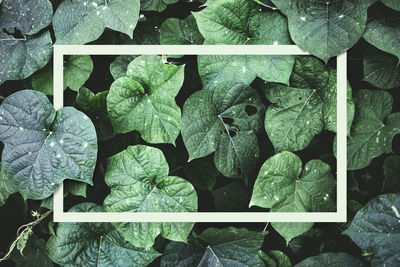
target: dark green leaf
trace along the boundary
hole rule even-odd
[[[237,83],[225,83],[220,85],[213,90],[202,90],[195,93],[187,99],[183,107],[182,124],[182,137],[189,154],[189,160],[203,157],[215,152],[214,161],[216,168],[224,175],[228,177],[237,177],[241,176],[246,177],[249,172],[254,168],[259,154],[259,150],[256,133],[261,130],[261,124],[264,108],[260,98],[255,90],[245,84]]]
[[[385,179],[383,185],[383,191],[386,193],[391,193],[400,192],[400,156],[396,155],[394,155],[385,159],[383,166],[383,168]]]
[[[322,253],[317,256],[311,257],[306,259],[295,265],[295,267],[318,267],[322,266],[339,267],[343,266],[354,267],[363,267],[367,265],[364,263],[359,259],[349,254],[342,252],[336,253],[338,252],[329,252],[327,253]]]
[[[399,261],[400,257],[400,194],[387,194],[376,197],[372,200],[357,213],[348,229],[347,229],[342,233],[348,235],[364,252],[373,252],[372,261],[372,266],[396,266]]]

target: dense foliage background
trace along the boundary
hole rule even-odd
[[[400,181],[399,177],[400,155],[400,66],[400,4],[395,0],[320,1],[316,0],[215,0],[211,1],[159,0],[63,0],[0,0],[0,131],[2,169],[0,175],[0,250],[5,257],[1,264],[13,266],[254,266],[312,266],[333,264],[349,266],[398,266],[400,262]],[[51,194],[65,178],[65,208],[72,211],[298,211],[335,211],[336,56],[348,50],[348,223],[180,224],[121,224],[53,223]],[[64,105],[69,106],[56,113],[52,108],[52,44],[296,44],[314,56],[245,57],[241,56],[67,56],[64,60]]]

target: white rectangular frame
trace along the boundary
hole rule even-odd
[[[337,57],[337,208],[336,212],[165,212],[146,212],[141,213],[129,212],[92,212],[88,213],[72,212],[64,212],[63,185],[62,183],[53,196],[54,208],[54,222],[190,222],[213,223],[221,222],[229,223],[252,222],[256,223],[275,222],[346,222],[347,218],[347,125],[347,56],[346,52]],[[54,45],[54,107],[56,111],[63,107],[63,55],[155,55],[159,54],[202,55],[311,55],[295,45]]]

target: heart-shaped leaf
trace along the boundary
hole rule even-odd
[[[347,235],[364,251],[369,252],[373,252],[372,261],[372,266],[396,266],[400,255],[400,194],[387,194],[376,197],[364,206],[355,216],[349,227],[342,233]]]
[[[92,177],[96,162],[97,154],[97,140],[94,126],[87,116],[71,107],[66,107],[56,112],[46,96],[42,93],[30,90],[22,90],[6,98],[0,107],[0,139],[5,145],[2,155],[2,170],[9,178],[10,182],[14,184],[25,198],[42,199],[49,197],[65,179],[69,179],[92,184]]]
[[[133,36],[133,31],[137,23],[139,16],[140,0],[110,0],[106,1],[102,0],[64,0],[58,7],[54,15],[53,24],[56,40],[56,44],[61,45],[73,45],[84,44],[98,39],[106,28],[107,28],[127,34],[131,39]]]
[[[109,93],[107,97],[107,107],[114,130],[118,133],[126,133],[135,130],[139,132],[144,140],[150,143],[169,143],[174,144],[177,137],[180,131],[180,120],[181,114],[180,109],[175,102],[175,98],[182,86],[184,77],[184,66],[178,66],[165,64],[160,56],[140,56],[132,61],[129,65],[126,76],[118,79],[111,85]]]
[[[337,0],[333,1],[317,0],[295,0],[291,1],[283,0],[271,0],[288,18],[290,36],[297,45],[326,62],[331,58],[338,55],[352,47],[362,36],[365,30],[367,19],[367,9],[377,0]]]
[[[264,44],[290,44],[290,39],[287,30],[287,22],[284,17],[277,13],[269,12],[260,12],[259,6],[255,2],[244,0],[222,0],[214,2],[201,11],[193,13],[198,25],[199,29],[205,40],[204,44],[247,44],[251,45]],[[294,61],[294,57],[289,56],[206,56],[198,56],[199,68],[199,73],[202,79],[204,88],[214,88],[218,83],[226,81],[241,81],[249,84],[258,76],[265,80],[273,82],[278,82],[287,84],[290,76]]]
[[[336,183],[329,166],[320,160],[311,160],[305,166],[304,170],[302,170],[302,163],[299,157],[290,152],[282,152],[270,158],[264,163],[260,170],[253,189],[253,192],[249,206],[257,206],[265,208],[270,208],[270,212],[308,212],[331,211],[336,209],[334,199]],[[272,225],[288,242],[293,238],[309,230],[314,223],[272,223]]]
[[[194,159],[203,157],[215,152],[214,161],[216,168],[224,175],[228,177],[246,177],[249,172],[253,169],[257,161],[259,154],[258,140],[256,134],[261,128],[261,124],[263,113],[265,109],[257,92],[249,86],[239,83],[226,83],[218,85],[214,90],[202,90],[195,93],[188,98],[185,103],[183,108],[182,123],[182,137],[189,154],[189,161]]]
[[[265,129],[276,151],[296,151],[301,150],[308,146],[313,138],[324,129],[336,132],[337,94],[337,74],[335,70],[326,67],[322,62],[315,58],[301,56],[296,58],[296,62],[290,80],[290,86],[285,86],[266,82],[265,89],[266,98],[274,104],[269,106],[266,112],[265,121]],[[351,94],[352,94],[349,84],[347,90],[348,99],[347,106],[348,119],[347,122],[349,130],[354,116],[354,105]]]
[[[182,178],[174,176],[168,176],[169,168],[162,151],[158,149],[141,145],[132,146],[108,159],[105,181],[111,190],[104,203],[108,211],[117,212],[197,212],[197,195],[195,190],[191,184]],[[148,247],[152,246],[156,237],[160,234],[165,238],[178,241],[186,242],[187,237],[193,227],[193,223],[117,223],[116,227],[129,242],[138,247]]]

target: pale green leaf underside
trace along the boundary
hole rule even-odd
[[[355,216],[350,225],[343,233],[347,235],[364,251],[373,252],[371,266],[396,266],[400,255],[400,217],[399,213],[400,207],[400,198],[399,194],[385,194],[375,198],[365,205]]]
[[[239,83],[224,83],[216,87],[213,91],[209,90],[202,90],[195,93],[187,99],[183,107],[182,124],[182,135],[186,148],[189,153],[189,160],[203,157],[215,152],[214,161],[216,168],[223,174],[228,177],[237,177],[241,176],[245,178],[254,167],[259,154],[259,150],[256,133],[260,130],[264,109],[262,102],[256,91],[247,85]]]
[[[177,137],[180,131],[180,121],[181,113],[180,109],[175,102],[175,98],[182,86],[184,77],[184,66],[176,66],[163,63],[161,57],[155,56],[140,56],[132,61],[129,65],[126,76],[118,79],[111,85],[110,91],[107,97],[107,107],[114,130],[118,133],[125,133],[136,130],[140,133],[143,139],[149,143],[169,143],[174,144]]]
[[[367,8],[377,0],[348,0],[326,1],[302,0],[286,1],[288,0],[271,0],[275,5],[288,17],[290,36],[297,45],[326,62],[331,58],[338,55],[352,47],[362,36],[366,27],[367,15]]]
[[[121,234],[109,223],[58,223],[55,234],[50,237],[47,243],[47,250],[50,257],[54,262],[63,266],[73,267],[84,266],[102,267],[111,266],[140,266],[145,267],[161,254],[152,248],[146,249],[138,248],[125,241]],[[68,211],[72,212],[104,212],[103,209],[93,203],[82,203],[75,206]]]
[[[260,170],[254,186],[251,200],[249,206],[257,206],[265,208],[270,208],[270,212],[314,212],[335,210],[335,204],[333,200],[335,189],[335,181],[328,165],[319,160],[313,160],[308,162],[302,171],[302,163],[299,157],[290,152],[282,152],[270,158],[264,163]],[[312,223],[303,223],[299,224],[293,223],[273,223],[272,225],[288,242],[293,238],[305,232],[311,228]]]
[[[30,90],[22,90],[6,98],[0,107],[0,139],[5,145],[2,156],[2,170],[10,178],[24,198],[43,199],[51,195],[63,180],[69,179],[92,184],[92,177],[97,157],[97,140],[94,126],[87,116],[71,107],[65,107],[56,113],[52,105],[44,94]]]
[[[107,1],[101,0],[94,0],[90,1],[84,0],[65,0],[59,5],[54,15],[53,21],[53,25],[56,38],[56,44],[73,45],[84,44],[95,40],[99,38],[106,27],[126,34],[132,38],[134,29],[137,23],[139,16],[140,0],[111,0]]]
[[[161,150],[154,148],[141,145],[127,147],[127,149],[108,159],[105,181],[111,189],[111,193],[105,199],[104,204],[108,211],[121,212],[197,212],[197,195],[192,185],[184,179],[173,176],[168,176],[169,168],[164,156]],[[160,234],[167,239],[185,242],[188,235],[193,227],[193,223],[117,223],[116,227],[123,235],[125,239],[129,241],[134,245],[140,247],[148,247],[152,246],[156,237]]]

